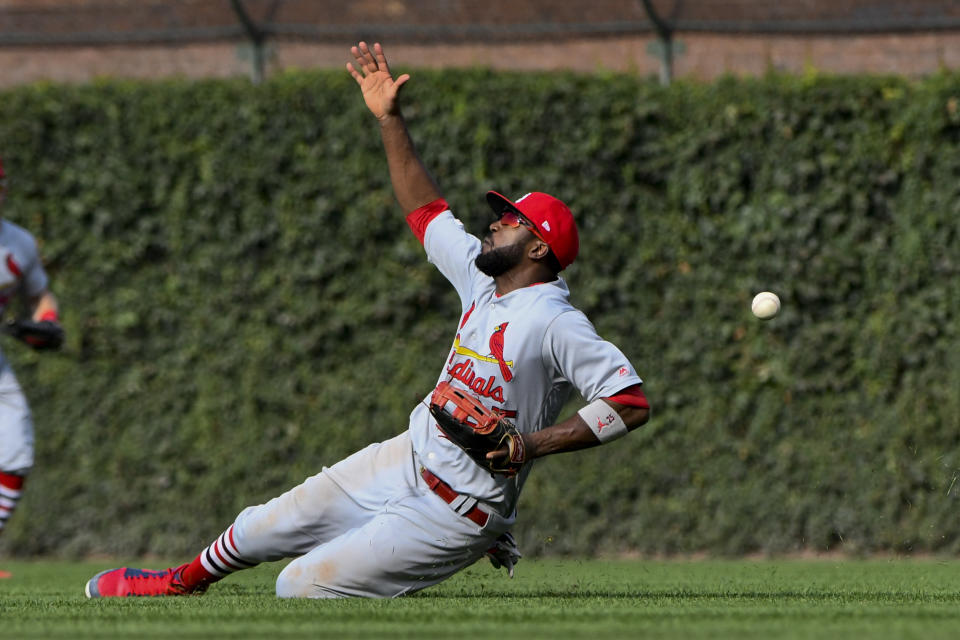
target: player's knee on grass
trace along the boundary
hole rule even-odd
[[[343,597],[329,588],[329,584],[323,584],[324,579],[329,580],[337,570],[332,564],[328,566],[321,565],[317,566],[311,566],[294,561],[281,572],[276,581],[276,596],[282,598],[332,598]]]

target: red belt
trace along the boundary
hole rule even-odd
[[[449,504],[462,496],[455,491],[446,483],[436,476],[426,468],[421,466],[420,471],[421,475],[431,490]],[[483,511],[475,504],[471,509],[462,515],[482,527],[486,525],[490,515]]]

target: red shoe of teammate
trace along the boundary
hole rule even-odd
[[[131,568],[121,568],[103,571],[89,580],[85,588],[85,592],[88,598],[112,597],[160,596],[185,595],[202,592],[202,590],[190,590],[183,585],[180,576],[181,572],[188,565],[184,564],[179,567],[167,569],[162,571],[153,571]]]

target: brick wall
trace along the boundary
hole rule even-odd
[[[960,33],[940,32],[883,35],[812,36],[681,33],[676,36],[683,51],[675,59],[675,76],[708,80],[727,73],[743,75],[762,74],[770,69],[798,73],[810,68],[832,73],[856,73],[863,72],[919,75],[934,72],[942,68],[960,69]],[[147,78],[169,76],[202,77],[240,75],[250,73],[246,44],[241,41],[168,46],[156,45],[82,47],[0,47],[0,86],[9,86],[41,80],[60,82],[85,82],[100,76]],[[484,65],[499,69],[570,70],[589,72],[601,69],[656,75],[660,62],[649,50],[655,40],[651,35],[514,44],[436,44],[384,43],[395,65],[418,67]],[[349,40],[341,44],[272,42],[269,72],[287,68],[342,67],[348,59]]]

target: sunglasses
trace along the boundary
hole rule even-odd
[[[508,210],[504,211],[499,219],[500,224],[513,228],[516,228],[522,225],[529,229],[536,237],[545,242],[546,241],[534,225],[514,211]]]

